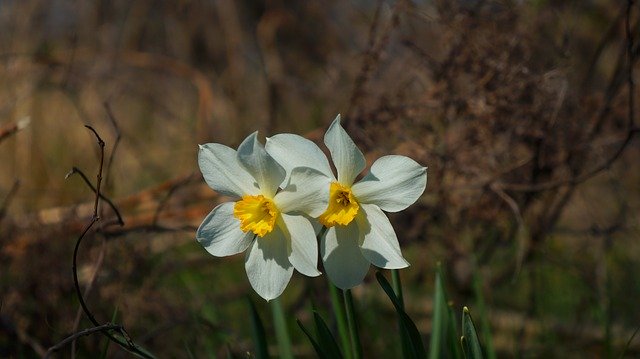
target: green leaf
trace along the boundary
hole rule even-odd
[[[381,272],[376,272],[376,278],[384,291],[390,299],[395,308],[397,314],[400,320],[401,326],[400,330],[404,332],[404,334],[409,340],[409,347],[402,351],[407,358],[426,358],[426,352],[423,345],[421,336],[415,324],[403,309],[400,302],[389,283]]]
[[[496,359],[497,357],[493,345],[493,341],[492,337],[483,294],[480,273],[479,269],[475,266],[473,283],[477,304],[477,311],[479,311],[480,319],[480,329],[485,346],[485,354],[488,359]]]
[[[459,358],[463,355],[460,348],[458,335],[456,331],[456,327],[455,316],[451,307],[448,303],[446,292],[444,285],[442,265],[438,264],[436,272],[434,291],[434,300],[432,324],[432,333],[431,333],[429,359],[437,359],[445,357]]]
[[[321,316],[318,312],[314,311],[314,319],[316,330],[318,337],[319,343],[323,349],[329,356],[329,358],[341,358],[343,357],[339,347],[335,339],[330,330]]]
[[[265,331],[261,319],[253,302],[250,298],[247,298],[248,303],[250,308],[251,316],[251,320],[252,336],[255,347],[255,352],[256,358],[269,358],[268,348]]]
[[[463,334],[461,338],[461,342],[464,353],[466,358],[477,359],[482,359],[483,357],[482,351],[475,327],[468,308],[465,306],[463,309],[462,324],[462,328]]]
[[[301,320],[296,320],[297,323],[301,329],[307,337],[311,343],[315,351],[319,358],[329,358],[325,352],[320,344],[315,340],[311,334],[304,326],[300,321]]]

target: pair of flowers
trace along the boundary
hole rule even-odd
[[[366,168],[365,158],[341,125],[339,114],[325,133],[324,142],[329,150],[337,173],[336,177],[327,158],[319,147],[311,141],[294,134],[279,134],[267,139],[265,147],[257,139],[257,131],[248,136],[236,150],[220,144],[212,143],[199,146],[198,163],[207,184],[221,194],[232,197],[234,201],[220,204],[206,217],[197,231],[196,238],[210,254],[217,256],[229,256],[248,250],[245,257],[245,268],[250,282],[255,291],[266,300],[274,299],[282,293],[290,280],[294,269],[307,276],[321,275],[317,268],[318,249],[317,234],[322,233],[319,244],[325,271],[333,283],[341,289],[348,289],[362,282],[371,264],[384,269],[404,268],[409,265],[402,256],[396,235],[384,212],[399,212],[415,202],[422,194],[426,185],[426,168],[408,157],[393,155],[381,157],[373,163],[368,174],[354,184],[356,177]]]

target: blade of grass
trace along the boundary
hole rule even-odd
[[[442,345],[446,329],[446,319],[447,313],[446,304],[446,300],[442,283],[440,268],[440,263],[437,268],[434,286],[434,303],[433,307],[432,330],[429,351],[429,359],[438,359],[444,355]]]
[[[405,358],[426,358],[426,352],[423,345],[421,336],[415,324],[401,306],[401,303],[399,299],[395,294],[391,286],[384,276],[381,272],[376,272],[376,278],[382,288],[390,299],[394,306],[399,319],[401,333],[408,339],[406,343],[403,340],[403,354]],[[405,343],[408,347],[404,348]]]
[[[487,359],[496,359],[497,357],[495,351],[493,347],[493,341],[490,327],[488,319],[487,312],[482,291],[482,282],[480,274],[477,266],[474,271],[473,282],[474,290],[476,298],[477,306],[478,311],[480,316],[480,320],[482,337],[484,341],[485,345],[485,352]]]
[[[107,340],[103,349],[100,356],[101,359],[105,359],[107,356],[107,352],[111,341],[109,340]],[[116,306],[112,315],[111,322],[113,323],[117,322],[116,321],[119,308],[116,304]]]
[[[619,358],[620,359],[624,358],[626,352],[630,346],[636,336],[640,330],[640,327],[638,327],[631,336],[628,340],[625,346],[621,352]]]
[[[278,297],[269,302],[271,307],[278,345],[279,353],[280,358],[287,359],[293,359],[291,348],[291,343],[285,318],[281,303]]]
[[[344,358],[337,343],[333,335],[323,319],[320,314],[316,311],[314,311],[314,319],[316,330],[320,344],[328,354],[330,358]]]
[[[330,358],[325,352],[320,344],[315,340],[311,334],[304,326],[300,321],[301,320],[296,320],[297,323],[301,329],[307,337],[311,343],[318,357],[323,359],[326,358]]]
[[[468,308],[466,306],[463,308],[462,323],[462,330],[463,334],[460,339],[464,353],[466,358],[477,359],[482,359],[483,357],[482,351],[475,326],[474,324]]]
[[[443,280],[444,276],[441,264],[438,262],[434,287],[434,301],[432,325],[432,330],[430,342],[429,359],[436,359],[446,357],[460,358],[462,355],[459,343],[459,338],[456,329],[455,316],[450,305],[449,305]]]
[[[261,319],[253,302],[250,298],[246,298],[249,305],[251,314],[251,325],[253,341],[255,346],[255,357],[261,359],[265,358],[269,358],[268,348],[266,336],[264,327]]]

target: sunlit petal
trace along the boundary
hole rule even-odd
[[[383,210],[389,212],[397,212],[406,208],[417,200],[425,190],[427,179],[426,167],[422,166],[410,158],[404,156],[394,155],[382,157],[375,161],[371,168],[370,172],[360,181],[353,185],[352,189],[355,196],[362,203],[369,203],[377,205]]]
[[[358,227],[354,221],[347,226],[335,226],[327,229],[326,234],[321,238],[320,247],[321,254],[324,264],[325,271],[333,284],[342,289],[348,289],[358,285],[362,282],[367,273],[370,266],[369,261],[363,257],[358,245],[359,239]]]
[[[321,274],[317,269],[318,249],[314,230],[309,220],[302,216],[295,216],[282,214],[282,218],[291,240],[291,251],[289,259],[296,270],[305,275],[313,277],[317,276]]]
[[[274,197],[275,202],[282,212],[288,213],[293,212],[301,212],[316,217],[322,214],[327,208],[328,204],[330,183],[331,179],[315,169],[304,167],[298,167],[292,170],[289,182],[285,188]]]
[[[368,204],[362,204],[361,207],[362,212],[355,218],[360,232],[362,233],[360,247],[363,256],[367,258],[371,263],[378,267],[388,269],[394,269],[405,268],[410,264],[403,258],[395,232],[387,217],[381,209],[374,205]]]
[[[257,182],[262,194],[271,198],[274,196],[278,188],[285,179],[286,173],[284,169],[267,153],[262,145],[257,139],[257,132],[254,132],[245,139],[238,148],[238,160]]]
[[[331,154],[332,159],[337,171],[338,182],[344,185],[350,186],[353,182],[358,174],[365,168],[366,164],[364,156],[340,124],[340,115],[338,115],[328,129],[324,137],[324,141]]]
[[[221,194],[238,198],[245,194],[250,194],[252,195],[260,193],[255,180],[240,164],[237,158],[237,152],[233,149],[223,145],[215,143],[209,143],[199,146],[198,158],[198,162],[200,169],[207,184],[213,189]]]
[[[287,173],[287,180],[293,169],[297,167],[306,167],[313,168],[331,178],[335,178],[328,160],[326,156],[318,146],[313,142],[301,136],[293,134],[280,134],[267,138],[265,148],[268,153],[279,163],[284,167]]]
[[[271,232],[262,238],[258,237],[252,244],[247,252],[245,259],[245,267],[249,281],[254,290],[264,299],[269,300],[276,298],[281,295],[290,280],[293,272],[293,267],[289,261],[288,256],[287,240],[283,232],[278,229],[276,229]]]
[[[233,202],[228,202],[219,205],[210,212],[198,229],[196,233],[196,237],[199,243],[210,253],[215,256],[227,256],[236,254],[242,252],[247,249],[254,237],[253,233],[245,233],[240,229],[238,220],[233,217]]]

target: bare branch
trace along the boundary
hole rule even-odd
[[[50,357],[53,353],[59,350],[71,342],[81,337],[90,335],[94,333],[101,332],[107,332],[113,330],[120,331],[124,328],[120,325],[109,323],[85,329],[75,333],[66,338],[48,349],[44,357],[45,359]]]
[[[99,193],[99,198],[107,202],[114,212],[117,218],[118,223],[121,227],[125,224],[119,211],[113,202],[108,198],[101,193]],[[71,171],[66,175],[66,179],[67,178],[76,173],[81,176],[81,177],[94,193],[98,193],[97,189],[93,186],[85,174],[79,169],[77,167],[73,167]]]

